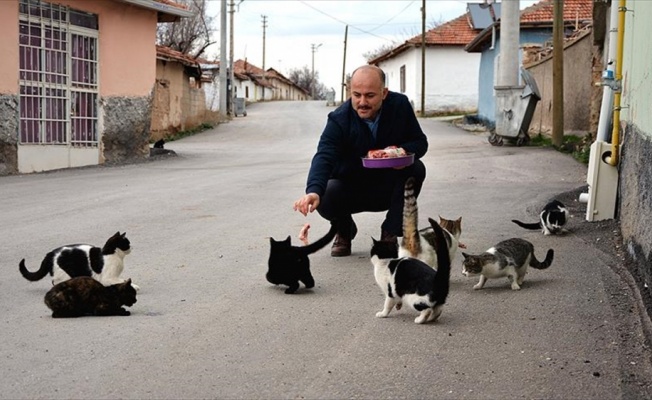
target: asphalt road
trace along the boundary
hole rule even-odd
[[[641,398],[649,395],[650,355],[628,286],[613,269],[614,259],[574,233],[551,237],[517,227],[510,219],[536,220],[533,211],[551,198],[585,184],[586,168],[568,156],[547,148],[489,146],[485,134],[471,133],[432,119],[420,120],[431,144],[424,161],[429,173],[419,200],[421,224],[428,216],[463,217],[462,239],[470,253],[480,253],[502,239],[521,236],[533,242],[539,259],[549,247],[555,249],[554,263],[547,271],[530,270],[521,291],[511,291],[507,280],[490,280],[481,292],[471,289],[477,280],[461,276],[461,254],[454,259],[449,301],[437,324],[415,325],[415,313],[405,307],[384,320],[374,317],[384,304],[368,258],[371,236],[379,237],[382,213],[367,213],[355,217],[359,230],[351,257],[333,259],[326,249],[310,257],[317,287],[290,295],[265,281],[270,236],[281,239],[291,234],[294,242],[302,224],[310,221],[312,239],[322,235],[328,226],[316,213],[305,218],[292,210],[293,201],[303,193],[307,170],[328,111],[323,102],[275,102],[248,106],[248,114],[209,131],[165,145],[179,156],[123,166],[86,168],[0,178],[2,244],[0,278],[0,399],[57,398],[236,398],[493,398]],[[53,320],[42,298],[51,285],[47,278],[32,284],[18,273],[18,262],[25,257],[28,268],[36,269],[47,251],[64,244],[84,242],[100,245],[116,231],[126,231],[133,245],[123,274],[142,287],[131,316]],[[581,221],[571,220],[570,230],[583,229]]]

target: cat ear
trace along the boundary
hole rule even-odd
[[[467,253],[463,252],[462,253],[462,254],[465,259],[468,258],[469,255]]]
[[[128,285],[131,285],[131,278],[127,279],[128,280],[124,282]]]
[[[122,237],[124,238],[126,235],[126,231],[122,233],[121,236]]]

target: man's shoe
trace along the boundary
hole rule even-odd
[[[345,239],[338,234],[337,234],[334,241],[333,245],[331,249],[331,257],[342,257],[351,255],[351,239]]]
[[[356,223],[352,221],[349,235],[339,234],[341,233],[336,234],[333,245],[331,251],[331,257],[342,257],[351,255],[351,242],[355,237],[357,233],[357,228]]]

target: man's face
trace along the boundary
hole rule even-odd
[[[351,96],[353,109],[356,111],[360,118],[367,119],[375,119],[387,94],[387,89],[383,85],[379,75],[375,70],[357,70],[351,80]]]

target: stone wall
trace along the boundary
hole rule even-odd
[[[0,176],[10,174],[18,173],[17,150],[18,128],[19,115],[18,104],[18,96],[14,95],[0,95]]]
[[[652,173],[652,142],[649,135],[645,134],[630,124],[625,130],[619,177],[619,197],[620,203],[618,207],[619,217],[624,246],[628,254],[628,264],[630,271],[636,279],[641,293],[648,307],[648,311],[652,314],[652,228]]]
[[[102,151],[104,162],[112,164],[127,162],[149,157],[149,143],[151,116],[151,96],[147,97],[110,97],[102,99],[103,116]]]

